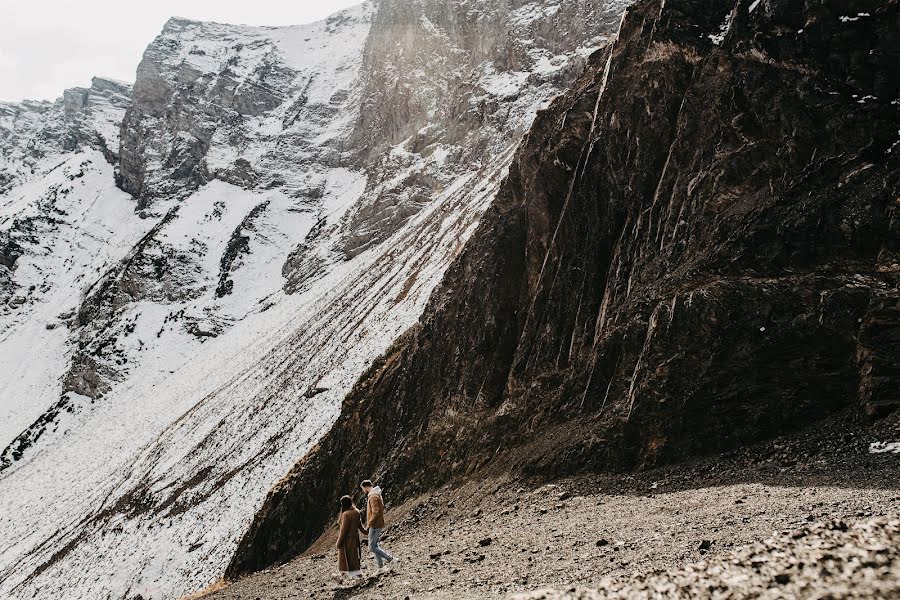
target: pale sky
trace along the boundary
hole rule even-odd
[[[89,85],[92,76],[97,75],[133,82],[135,71],[145,48],[159,32],[169,16],[177,16],[199,20],[256,25],[294,25],[318,20],[349,6],[359,4],[362,0],[20,0],[4,0],[0,6],[0,100],[43,99],[52,100],[60,96],[65,88]]]

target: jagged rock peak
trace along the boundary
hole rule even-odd
[[[371,20],[372,4],[362,3],[314,24],[280,27],[257,27],[193,21],[179,18],[169,19],[160,35],[149,45],[137,70],[133,103],[122,123],[122,160],[119,185],[146,205],[157,199],[189,192],[216,178],[247,187],[291,186],[300,193],[310,186],[310,172],[340,163],[346,127],[344,114],[354,111],[355,97],[350,93],[358,75],[361,54]],[[294,137],[300,147],[289,149],[277,139]]]
[[[131,103],[132,84],[114,79],[94,76],[91,80],[91,84],[89,88],[76,87],[63,90],[63,104],[68,114],[85,109],[98,102],[97,97],[101,97],[117,105],[121,108],[125,108]]]
[[[59,154],[70,152],[82,147],[91,147],[101,151],[110,163],[116,162],[119,143],[119,127],[126,109],[131,103],[132,85],[109,78],[93,77],[89,87],[76,87],[65,90],[60,98],[54,101],[37,101],[27,100],[15,103],[0,102],[0,193],[10,188],[13,184],[27,179],[49,165],[42,166],[42,161],[53,161]]]

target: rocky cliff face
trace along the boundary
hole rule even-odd
[[[350,163],[365,165],[369,175],[364,196],[348,213],[346,221],[339,225],[341,242],[336,248],[347,259],[378,245],[454,183],[477,176],[501,157],[508,163],[511,152],[532,121],[535,108],[567,86],[585,67],[585,57],[615,30],[626,2],[522,2],[473,3],[394,0],[379,3],[363,55],[359,111],[346,147]],[[290,290],[299,287],[322,260],[301,246],[284,267]]]
[[[580,82],[538,116],[489,211],[434,293],[422,318],[355,385],[336,424],[271,492],[230,565],[231,576],[257,569],[295,553],[318,536],[330,516],[333,499],[353,490],[359,477],[372,476],[390,488],[394,499],[485,467],[554,476],[586,468],[623,470],[726,449],[811,422],[850,404],[875,416],[896,409],[900,344],[898,240],[898,2],[813,3],[796,0],[681,2],[642,0],[628,9],[615,43],[595,55]]]
[[[623,3],[432,3],[413,1],[361,5],[319,23],[296,27],[254,28],[171,19],[143,57],[131,99],[128,86],[77,93],[39,110],[90,116],[72,142],[43,145],[43,131],[28,104],[3,108],[17,116],[0,144],[14,172],[0,198],[0,289],[11,290],[0,315],[0,371],[16,374],[0,382],[0,504],[0,537],[14,541],[0,553],[0,597],[170,598],[202,587],[220,577],[269,488],[330,428],[352,383],[419,317],[430,295],[492,201],[536,112],[580,75],[588,57],[616,27]]]
[[[0,195],[3,199],[0,217],[0,318],[4,318],[27,301],[34,291],[17,285],[14,273],[25,246],[39,242],[41,232],[53,228],[60,219],[60,208],[56,206],[59,192],[68,193],[68,188],[56,186],[42,200],[43,207],[33,214],[20,210],[20,206],[9,200],[14,194],[11,190],[60,166],[59,155],[83,148],[93,149],[102,155],[101,159],[113,165],[118,157],[118,126],[131,99],[131,84],[95,77],[90,87],[66,89],[62,97],[55,102],[0,103]]]
[[[72,88],[64,91],[62,97],[55,102],[46,102],[0,103],[0,193],[6,194],[13,185],[31,177],[42,168],[41,160],[81,147],[89,147],[101,151],[109,163],[115,162],[119,144],[119,127],[125,111],[131,102],[132,93],[131,84],[103,78],[94,77],[89,88]]]
[[[173,18],[166,24],[161,35],[149,46],[137,70],[134,99],[122,123],[122,150],[119,185],[145,205],[175,196],[184,196],[215,178],[246,188],[280,188],[294,198],[304,199],[324,185],[323,179],[329,167],[340,166],[343,136],[355,113],[358,97],[359,53],[370,24],[372,7],[366,5],[307,27],[261,28],[204,23]]]
[[[384,0],[380,4],[364,56],[365,74],[363,102],[354,140],[359,152],[370,153],[414,136],[416,146],[423,147],[441,137],[448,143],[462,145],[480,161],[488,157],[490,138],[499,133],[509,135],[522,132],[526,122],[508,115],[519,107],[528,106],[546,83],[565,80],[582,69],[584,52],[573,55],[572,50],[601,40],[617,27],[625,3],[576,0],[567,3],[502,0],[495,2],[441,2],[434,0]],[[435,121],[447,126],[434,128]]]

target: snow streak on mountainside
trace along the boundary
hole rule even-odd
[[[268,490],[333,424],[346,393],[367,365],[417,320],[432,290],[494,196],[519,141],[538,109],[579,75],[586,58],[617,25],[623,3],[502,2],[385,0],[376,8],[367,3],[315,24],[264,29],[171,19],[144,55],[133,87],[95,78],[91,89],[67,91],[61,102],[0,105],[0,368],[10,375],[0,385],[0,540],[0,596],[15,598],[172,598],[218,579]]]

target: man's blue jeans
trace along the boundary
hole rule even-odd
[[[383,561],[391,562],[394,558],[378,545],[382,534],[382,529],[370,528],[368,533],[369,545],[369,549],[375,556],[376,561],[379,568],[383,567]]]

